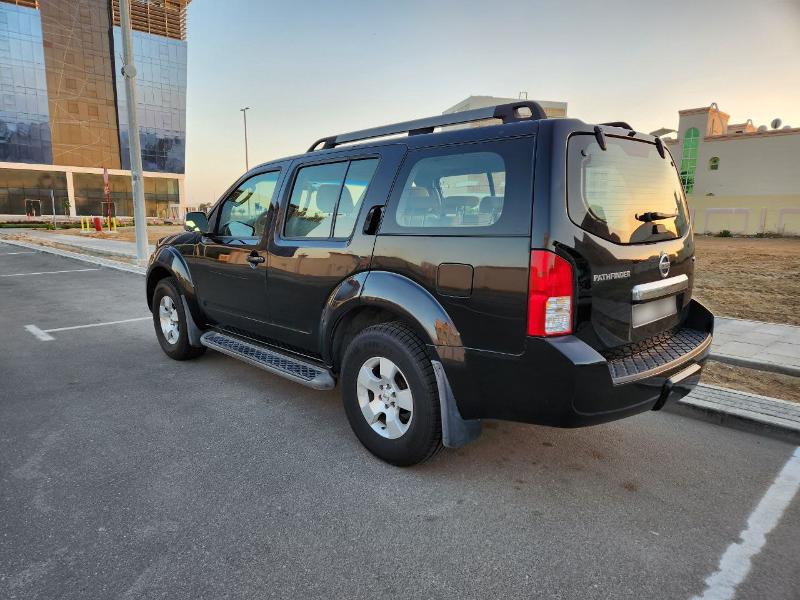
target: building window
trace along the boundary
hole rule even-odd
[[[697,151],[699,140],[699,130],[693,126],[687,130],[684,136],[682,156],[680,172],[681,182],[686,194],[692,194],[694,186],[697,161]]]
[[[719,157],[714,156],[716,157],[712,157],[709,161],[709,170],[718,170],[719,168]]]

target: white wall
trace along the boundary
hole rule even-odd
[[[730,138],[712,141],[701,141],[698,150],[698,163],[695,181],[695,195],[744,196],[785,195],[800,194],[800,133],[794,134],[770,134],[764,135],[752,134],[745,137]],[[719,170],[709,170],[709,160],[715,156],[719,158]]]

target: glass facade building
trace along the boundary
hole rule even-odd
[[[187,46],[185,41],[159,36],[135,30],[132,35],[137,74],[137,105],[143,168],[147,171],[185,173],[186,85],[187,59]],[[129,146],[129,130],[123,77],[117,77],[117,102],[119,118],[119,137],[123,169],[130,169]],[[114,27],[113,35],[115,56],[122,56],[121,28]]]
[[[35,8],[0,2],[0,161],[50,164],[52,160],[51,137],[41,21],[39,11]]]
[[[109,170],[112,199],[118,216],[132,216],[130,181],[129,130],[122,73],[122,49],[118,0],[0,0],[0,215],[66,215],[72,216],[98,214],[104,199],[103,169]],[[187,53],[185,12],[190,0],[137,0],[131,3],[134,54],[137,70],[137,110],[145,180],[146,214],[151,217],[173,217],[179,204],[185,170],[186,88]]]

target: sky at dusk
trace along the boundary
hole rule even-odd
[[[641,131],[677,126],[678,109],[706,106],[713,101],[737,123],[751,118],[757,126],[780,116],[785,124],[800,126],[800,0],[724,1],[529,1],[415,0],[389,1],[347,0],[279,2],[248,0],[194,0],[189,8],[187,130],[187,198],[190,205],[214,201],[244,170],[244,149],[241,107],[248,106],[250,165],[305,151],[312,141],[326,135],[437,114],[470,95],[516,96],[526,90],[530,99],[567,101],[569,116],[592,122],[625,120]]]

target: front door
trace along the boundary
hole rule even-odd
[[[201,237],[190,266],[201,308],[217,325],[263,336],[267,320],[267,254],[265,250],[265,233],[269,228],[273,212],[272,201],[278,187],[281,171],[273,170],[254,175],[240,182],[215,209],[209,224],[210,234]]]
[[[283,341],[312,354],[319,353],[319,330],[321,314],[331,294],[340,283],[351,275],[369,268],[374,244],[374,232],[364,232],[365,220],[371,208],[384,205],[397,168],[405,150],[404,144],[345,151],[314,160],[313,154],[294,162],[282,196],[280,216],[276,221],[269,245],[268,289],[269,318],[274,330],[274,335]]]

